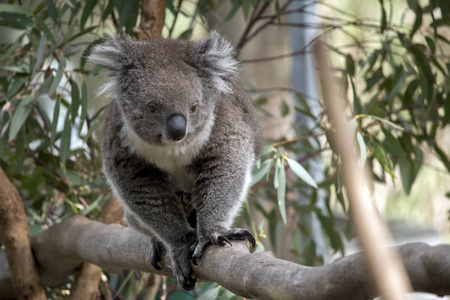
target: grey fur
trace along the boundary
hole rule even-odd
[[[143,42],[136,41],[119,36],[111,37],[105,44],[95,47],[89,60],[108,69],[111,79],[102,92],[111,92],[112,100],[105,119],[102,148],[103,171],[114,193],[123,203],[128,223],[153,238],[154,244],[151,255],[153,265],[160,259],[160,251],[165,250],[172,260],[172,269],[179,283],[186,289],[192,289],[195,285],[188,252],[193,256],[194,264],[209,244],[225,245],[229,238],[244,238],[249,235],[243,229],[231,229],[232,222],[247,194],[254,163],[259,154],[261,139],[259,124],[252,104],[236,83],[238,69],[233,47],[216,32],[212,32],[208,38],[194,42],[160,39]],[[169,135],[175,125],[168,125],[168,118],[175,115],[181,121],[175,138]],[[196,211],[196,222],[190,226],[188,216]]]

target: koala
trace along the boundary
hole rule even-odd
[[[223,246],[230,243],[230,239],[249,240],[255,246],[255,239],[248,230],[230,227],[247,195],[251,179],[251,172],[260,150],[261,136],[257,115],[251,101],[237,85],[238,67],[233,47],[216,32],[212,32],[206,39],[195,41],[159,39],[142,42],[118,35],[110,38],[93,49],[90,60],[106,69],[110,79],[101,92],[110,92],[112,98],[105,117],[102,141],[102,154],[103,172],[113,192],[123,205],[128,225],[151,237],[150,262],[157,269],[161,269],[158,263],[164,254],[170,256],[173,275],[185,290],[194,289],[196,281],[190,262],[197,264],[207,246],[212,245]]]

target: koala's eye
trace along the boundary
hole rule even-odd
[[[193,105],[190,109],[190,113],[195,113],[198,109],[198,105]]]
[[[148,107],[148,111],[151,113],[157,113],[158,111],[158,110],[155,106],[151,105]]]

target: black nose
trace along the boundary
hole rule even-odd
[[[169,139],[178,141],[183,139],[186,133],[186,119],[183,115],[179,114],[175,115],[171,115],[167,120],[167,136]]]

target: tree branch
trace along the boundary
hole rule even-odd
[[[268,252],[249,254],[246,242],[233,241],[233,247],[209,246],[198,266],[192,267],[199,280],[216,282],[233,292],[246,298],[269,299],[358,299],[371,299],[378,294],[367,270],[365,257],[361,254],[347,256],[329,265],[317,267],[309,267],[278,259]],[[64,221],[60,224],[53,226],[34,240],[32,245],[39,263],[43,283],[49,285],[59,285],[84,261],[92,262],[112,272],[124,269],[130,269],[168,276],[172,276],[168,259],[162,261],[163,270],[158,271],[153,268],[149,260],[150,239],[134,230],[116,224],[106,225],[95,221],[91,221],[81,216],[75,216]],[[421,243],[414,243],[398,247],[415,290],[443,295],[450,293],[450,244],[431,247]]]
[[[29,229],[24,208],[18,192],[14,185],[10,181],[0,166],[0,235],[5,247],[6,256],[12,275],[12,281],[16,296],[20,299],[46,299],[45,291],[41,283],[37,267],[31,250]]]

